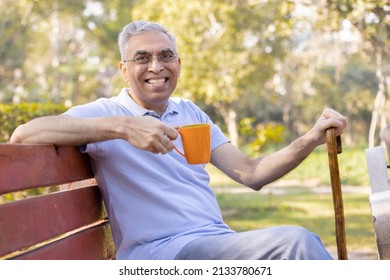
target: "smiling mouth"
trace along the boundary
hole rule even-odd
[[[168,82],[168,78],[160,78],[156,79],[146,79],[145,81],[146,83],[154,85],[159,84],[164,84],[167,80]]]

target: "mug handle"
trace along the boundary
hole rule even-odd
[[[182,156],[185,158],[186,158],[185,154],[182,152],[173,144],[174,148],[175,151],[176,149],[176,153],[177,152]],[[179,133],[180,137],[181,136],[180,131],[180,127],[177,127],[176,129]]]
[[[178,152],[181,156],[185,157],[184,153],[182,153],[174,144],[174,151],[175,149],[177,153]]]

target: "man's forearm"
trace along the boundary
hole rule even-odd
[[[297,139],[286,147],[274,153],[258,158],[254,160],[253,168],[254,168],[248,177],[248,182],[246,185],[256,190],[260,189],[264,186],[277,180],[284,176],[299,165],[312,151],[318,144],[307,139],[307,135]]]
[[[76,118],[64,116],[48,116],[44,117],[38,118],[20,126],[16,129],[11,137],[10,142],[13,143],[49,144],[74,146],[116,138],[120,138],[119,134],[115,131],[115,126],[113,126],[110,118]]]

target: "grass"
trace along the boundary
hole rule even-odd
[[[225,221],[228,224],[234,229],[238,231],[243,231],[272,226],[283,225],[298,225],[303,226],[320,235],[325,245],[329,247],[335,246],[335,230],[333,206],[331,194],[316,194],[298,187],[290,187],[294,190],[294,194],[290,194],[288,189],[284,189],[277,192],[286,192],[283,194],[275,194],[267,190],[263,193],[259,192],[255,193],[217,193],[217,198],[220,204]],[[345,223],[348,249],[355,251],[376,251],[376,246],[368,200],[366,195],[345,193],[343,197],[344,203]]]
[[[336,250],[334,211],[329,176],[329,172],[326,151],[316,151],[304,161],[302,165],[285,177],[287,183],[266,187],[258,192],[241,192],[242,186],[234,182],[212,166],[207,166],[212,178],[211,185],[215,191],[226,223],[235,230],[242,231],[287,224],[304,226],[319,235],[326,246],[332,250]],[[348,251],[376,253],[376,243],[373,228],[368,197],[368,179],[364,151],[347,151],[339,155],[340,175],[342,183],[345,220],[347,247]],[[354,184],[353,188],[346,187]],[[310,184],[306,184],[309,179]]]
[[[365,152],[363,148],[358,150],[345,150],[340,154],[338,155],[339,167],[341,183],[345,185],[364,186],[369,186],[369,181],[366,163]],[[330,181],[327,152],[322,147],[317,149],[303,161],[301,165],[287,175],[284,179],[295,179],[306,180],[312,178],[316,178],[320,183],[329,185]]]

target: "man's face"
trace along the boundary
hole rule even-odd
[[[165,110],[166,104],[168,99],[176,87],[180,71],[180,59],[175,59],[171,61],[167,62],[160,61],[157,57],[175,56],[173,45],[167,35],[160,32],[149,31],[132,36],[128,42],[128,48],[126,60],[137,60],[141,61],[153,56],[153,60],[143,64],[135,61],[120,62],[120,68],[123,79],[127,82],[130,88],[130,93],[132,97],[138,104],[147,109],[156,111],[160,116]]]

